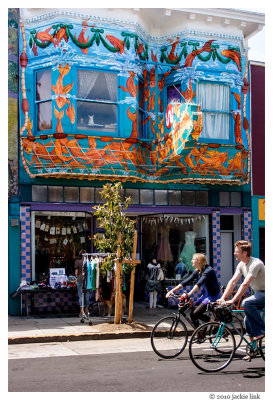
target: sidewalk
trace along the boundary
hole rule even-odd
[[[81,323],[80,318],[76,316],[69,317],[64,315],[51,317],[31,316],[9,316],[8,323],[8,344],[36,343],[89,340],[131,338],[138,338],[149,337],[153,327],[158,320],[166,316],[171,316],[176,310],[164,308],[151,309],[147,308],[148,304],[143,302],[134,302],[133,321],[130,325],[126,322],[121,324],[113,324],[114,316],[108,317],[91,317],[92,323],[91,327],[87,321]],[[193,329],[187,324],[189,331]]]

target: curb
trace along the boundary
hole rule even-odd
[[[122,332],[116,333],[93,333],[89,334],[69,335],[51,335],[45,336],[23,337],[16,337],[12,338],[12,337],[8,338],[8,344],[20,344],[37,343],[60,342],[74,341],[95,340],[120,339],[135,338],[150,338],[151,330],[149,331]]]

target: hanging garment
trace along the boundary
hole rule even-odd
[[[190,271],[194,270],[194,268],[192,266],[192,257],[196,252],[195,241],[196,233],[192,231],[187,231],[189,232],[185,232],[185,243],[181,253],[180,256],[180,257],[185,265],[186,263],[187,270]]]
[[[86,289],[92,289],[92,268],[91,263],[87,257],[86,262],[86,267],[87,271],[86,280]]]
[[[169,238],[169,228],[168,226],[164,232],[162,227],[161,230],[161,235],[159,247],[157,255],[157,259],[159,260],[168,261],[172,261],[173,259],[173,257],[170,245]]]

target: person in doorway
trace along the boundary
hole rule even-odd
[[[181,276],[179,277],[181,278],[187,273],[187,269],[185,264],[182,262],[182,258],[179,258],[178,262],[175,268],[175,273]]]
[[[199,325],[199,319],[205,322],[210,322],[210,317],[206,314],[205,314],[208,302],[214,302],[221,297],[220,287],[214,269],[208,265],[207,260],[205,255],[201,253],[194,253],[192,260],[192,265],[194,270],[190,276],[184,280],[178,285],[169,291],[166,295],[167,299],[172,293],[188,285],[197,279],[197,282],[190,291],[186,295],[186,292],[184,296],[188,295],[190,297],[197,291],[202,287],[203,292],[201,296],[192,307],[190,315],[192,322],[196,329]]]
[[[89,301],[89,296],[90,294],[88,290],[87,291],[85,287],[85,283],[86,277],[84,276],[83,263],[84,261],[82,255],[84,252],[84,250],[80,250],[78,256],[78,257],[75,262],[75,275],[77,279],[77,288],[79,300],[80,308],[80,315],[78,316],[82,317],[84,314],[84,308],[85,306],[85,311],[86,315],[88,313]],[[85,292],[84,295],[84,305],[83,302],[83,292]]]
[[[159,262],[154,258],[147,266],[149,274],[148,280],[146,285],[146,289],[149,293],[149,305],[150,309],[155,308],[156,308],[157,304],[157,298],[158,292],[161,292],[162,288],[161,282],[164,278],[164,274],[161,268],[161,266]]]
[[[247,241],[242,240],[236,242],[234,254],[236,259],[239,263],[232,278],[228,283],[224,292],[218,303],[233,304],[250,288],[255,292],[243,301],[242,306],[245,312],[245,317],[244,321],[247,335],[249,336],[251,341],[262,339],[265,335],[265,324],[264,320],[261,316],[260,311],[264,309],[265,305],[265,267],[263,262],[259,259],[251,256],[251,243]],[[225,300],[232,292],[241,276],[244,276],[244,279],[233,298],[226,301]],[[250,356],[247,356],[243,359],[248,360]]]

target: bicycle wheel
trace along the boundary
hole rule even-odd
[[[263,339],[259,340],[259,352],[261,356],[263,359],[264,361],[265,359],[265,336]]]
[[[219,322],[209,322],[202,325],[194,331],[189,344],[189,351],[190,357],[194,365],[201,370],[207,372],[215,372],[224,369],[231,361],[235,352],[235,340],[233,335],[229,328]]]
[[[151,333],[151,343],[152,347],[156,354],[163,358],[168,359],[177,357],[178,355],[182,353],[187,343],[188,333],[185,323],[177,317],[164,317],[156,323]]]

